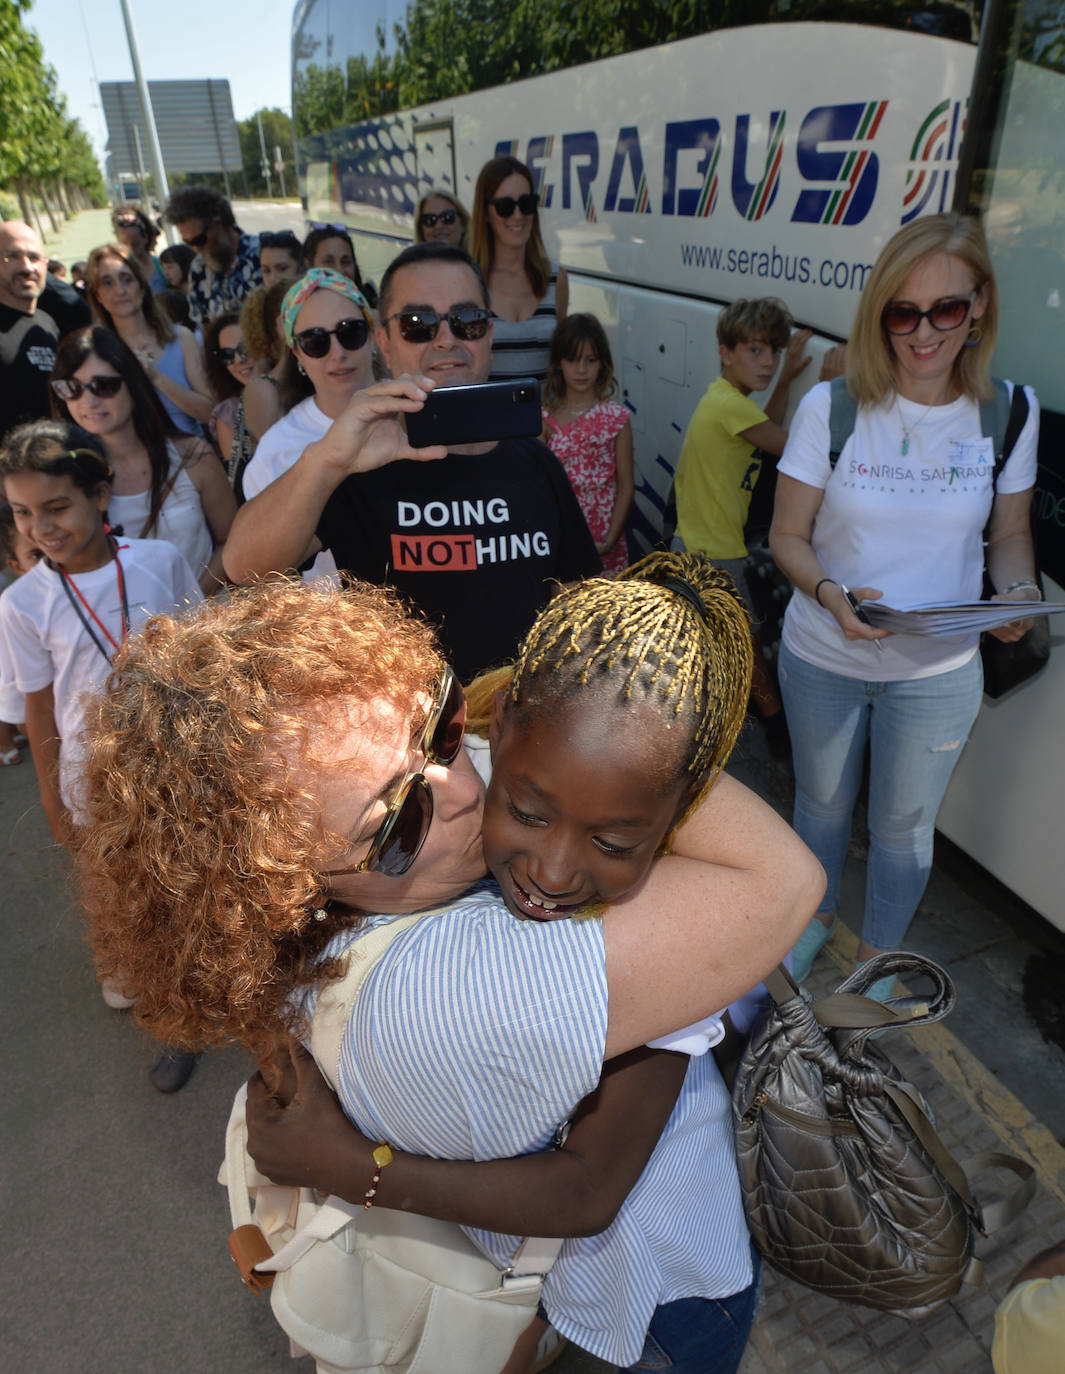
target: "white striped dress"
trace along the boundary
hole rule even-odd
[[[416,1153],[450,1159],[494,1159],[546,1148],[555,1129],[599,1081],[606,1030],[608,992],[600,921],[520,922],[507,913],[494,884],[479,885],[442,915],[432,915],[397,937],[368,977],[347,1028],[341,1052],[339,1090],[344,1111],[365,1133]],[[730,1101],[711,1054],[693,1059],[676,1107],[639,1181],[610,1227],[598,1236],[568,1240],[544,1285],[543,1301],[553,1324],[575,1343],[611,1364],[626,1366],[638,1360],[655,1306],[681,1297],[727,1297],[751,1284],[752,1270],[733,1153]],[[511,1262],[519,1238],[470,1230],[471,1236],[500,1267]],[[360,933],[348,931],[335,938],[326,953],[341,954]],[[396,918],[372,917],[363,930]]]

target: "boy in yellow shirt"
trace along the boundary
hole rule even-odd
[[[716,328],[722,372],[700,400],[686,431],[675,479],[677,534],[686,549],[704,551],[733,576],[752,614],[753,609],[742,565],[747,555],[744,532],[750,501],[763,462],[756,449],[780,457],[788,435],[783,426],[790,384],[810,363],[803,351],[810,337],[810,330],[793,331],[793,320],[783,301],[769,297],[752,300],[739,299],[721,312]],[[780,700],[759,652],[756,637],[755,673],[752,691],[773,754],[786,754],[788,746]],[[749,397],[769,386],[780,362],[779,376],[764,410]]]

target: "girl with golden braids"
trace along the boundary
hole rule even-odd
[[[717,779],[743,723],[752,666],[748,619],[729,576],[700,554],[655,554],[611,580],[594,579],[563,590],[540,614],[512,666],[480,678],[467,689],[470,730],[489,734],[493,761],[484,810],[484,857],[513,916],[541,923],[597,914],[641,886],[656,856],[670,850],[699,855],[684,825]],[[657,1266],[656,1242],[666,1243],[676,1227],[713,1233],[716,1261],[735,1260],[746,1282],[688,1275],[695,1291],[663,1304],[661,1291],[647,1332],[653,1345],[669,1350],[673,1369],[731,1371],[739,1365],[756,1305],[757,1271],[738,1204],[728,1101],[708,1048],[723,1034],[720,1018],[713,1016],[606,1064],[598,1089],[581,1105],[564,1149],[486,1164],[453,1164],[396,1154],[401,1167],[384,1173],[378,1196],[390,1204],[500,1231],[599,1235],[588,1264],[606,1269],[619,1252]],[[360,1200],[377,1141],[354,1133],[308,1056],[296,1060],[297,1107],[285,1111],[254,1083],[249,1113],[252,1147],[264,1172]],[[592,1343],[565,1311],[580,1284],[559,1296],[548,1283],[546,1309],[556,1327],[585,1347]],[[686,1177],[687,1151],[701,1152],[704,1188],[695,1222]],[[565,1199],[560,1214],[545,1218],[545,1197]],[[489,741],[467,744],[479,767]],[[542,1321],[527,1333],[530,1347],[546,1335]],[[679,1120],[690,1133],[680,1147],[672,1134]],[[581,1256],[581,1242],[572,1241],[563,1255]],[[518,1355],[507,1370],[525,1367]]]
[[[779,959],[819,897],[820,872],[777,817],[720,770],[739,728],[749,683],[747,619],[723,575],[693,554],[638,565],[623,580],[565,588],[539,619],[502,698],[489,697],[496,770],[484,835],[516,922],[491,884],[453,895],[483,873],[480,785],[468,754],[449,745],[462,716],[425,627],[405,617],[388,591],[260,587],[178,629],[157,620],[140,648],[118,664],[95,734],[90,792],[95,813],[87,882],[98,960],[124,959],[142,995],[137,1017],[195,1044],[238,1038],[262,1056],[292,1031],[307,1034],[302,993],[332,975],[362,934],[393,919],[380,913],[451,902],[397,935],[362,987],[340,1048],[338,1109],[297,1057],[297,1103],[282,1109],[259,1080],[249,1102],[254,1155],[269,1175],[363,1197],[375,1166],[347,1119],[406,1154],[381,1171],[376,1201],[461,1221],[501,1267],[512,1260],[516,1234],[570,1235],[542,1290],[546,1313],[562,1334],[616,1366],[633,1367],[649,1339],[672,1354],[677,1371],[737,1368],[757,1291],[732,1154],[729,1098],[711,1059],[650,1051],[645,1043],[738,997]],[[395,877],[373,869],[400,827],[408,793],[433,798],[421,836],[408,832],[409,866]],[[132,768],[140,803],[166,817],[145,848],[120,781]],[[587,1099],[559,1162],[540,1153],[582,1099]],[[125,905],[109,902],[105,877],[120,857]],[[604,921],[556,918],[610,903]],[[418,1169],[445,1173],[421,1195]]]

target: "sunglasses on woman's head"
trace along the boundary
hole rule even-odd
[[[386,326],[393,319],[397,321],[400,334],[405,341],[413,343],[425,343],[434,340],[442,322],[446,320],[453,335],[460,340],[469,341],[483,338],[487,332],[491,314],[486,308],[471,305],[454,307],[442,314],[431,308],[411,308],[397,312],[381,322]]]
[[[322,327],[313,327],[293,335],[294,342],[304,355],[313,359],[320,359],[327,355],[331,346],[331,336],[335,335],[341,347],[350,352],[358,351],[365,345],[369,336],[369,326],[364,317],[342,319],[334,329],[328,330]]]
[[[365,872],[376,872],[388,876],[401,876],[411,867],[428,835],[433,816],[433,793],[422,770],[410,770],[390,802],[385,818],[375,834],[366,858],[353,867],[330,871],[329,877]],[[454,761],[462,746],[467,710],[461,685],[446,664],[418,746],[428,762],[447,767]]]
[[[453,225],[457,218],[457,212],[452,209],[441,212],[425,212],[420,215],[419,222],[422,228],[433,228],[438,222],[446,226]]]
[[[967,296],[948,298],[938,301],[926,311],[922,311],[914,304],[906,302],[890,303],[882,312],[881,321],[888,334],[899,336],[908,335],[915,332],[923,319],[927,319],[933,328],[942,333],[959,327],[967,318],[978,293],[974,292]]]
[[[518,210],[524,215],[532,215],[536,210],[539,203],[539,193],[529,192],[517,197],[501,196],[491,199],[489,203],[501,218],[508,219]]]
[[[330,230],[334,231],[341,235],[350,237],[350,228],[346,224],[338,223],[310,221],[312,229],[317,231]]]
[[[96,397],[106,399],[115,397],[125,381],[121,376],[98,375],[91,378],[85,383],[75,378],[63,379],[53,379],[51,385],[55,394],[65,401],[78,400],[87,389]]]
[[[238,360],[243,361],[248,361],[250,356],[242,343],[234,347],[219,347],[214,350],[214,355],[223,365],[228,367]]]

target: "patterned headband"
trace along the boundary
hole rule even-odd
[[[324,268],[311,268],[288,290],[281,304],[281,317],[287,344],[291,347],[293,343],[296,318],[303,304],[318,290],[329,290],[346,297],[359,307],[372,331],[375,323],[364,296],[350,279],[335,270]]]

